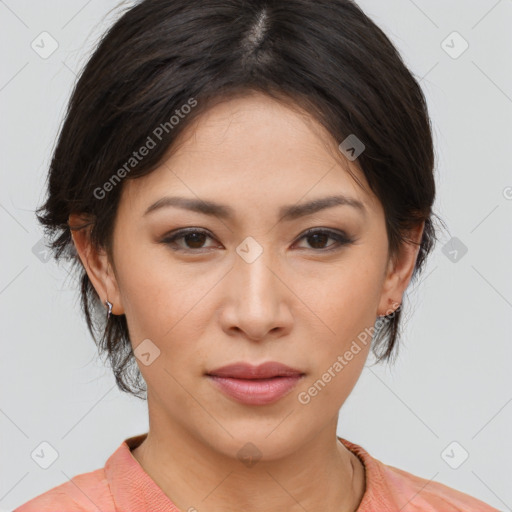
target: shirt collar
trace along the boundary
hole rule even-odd
[[[105,465],[105,474],[108,481],[115,505],[117,510],[135,510],[142,511],[158,510],[162,512],[181,512],[144,470],[132,454],[131,451],[142,443],[148,435],[145,433],[125,439],[114,453],[110,456]],[[385,491],[386,487],[379,462],[369,455],[369,453],[360,446],[338,436],[339,441],[362,461],[365,468],[366,478],[366,490],[356,512],[371,512],[377,505],[380,512],[393,512],[393,504],[386,498]]]

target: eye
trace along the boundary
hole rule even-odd
[[[173,250],[189,252],[200,252],[199,249],[208,249],[216,246],[206,247],[204,245],[208,239],[214,239],[207,231],[197,228],[186,228],[166,236],[160,242],[170,246]],[[321,228],[314,228],[305,232],[298,240],[307,240],[313,250],[324,252],[338,249],[355,241],[344,233]],[[335,242],[326,246],[324,246],[330,238]]]
[[[307,230],[298,240],[308,240],[313,249],[321,251],[329,251],[338,249],[345,245],[347,245],[354,242],[354,240],[344,233],[335,231],[318,228]],[[332,238],[335,242],[325,247],[326,242]]]
[[[167,236],[160,241],[163,243],[172,246],[173,250],[182,251],[196,251],[199,249],[208,249],[208,247],[204,247],[203,245],[208,238],[214,239],[206,231],[196,228],[189,228],[180,230],[170,236]],[[178,244],[178,241],[182,241],[185,245],[185,246]]]

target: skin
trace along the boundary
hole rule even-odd
[[[85,230],[73,233],[74,244],[99,297],[113,303],[113,315],[126,314],[133,349],[148,338],[161,352],[148,367],[136,359],[148,389],[149,431],[147,439],[131,453],[144,469],[181,510],[266,512],[297,511],[355,511],[365,492],[365,471],[359,459],[336,440],[338,412],[358,380],[371,347],[368,343],[308,404],[299,403],[297,395],[311,387],[351,345],[361,331],[374,325],[376,318],[396,309],[410,280],[419,248],[405,243],[396,258],[389,257],[384,212],[356,164],[342,159],[335,140],[312,118],[263,95],[253,94],[216,105],[190,125],[158,169],[143,178],[125,181],[114,230],[113,262],[103,250],[95,251]],[[290,393],[270,405],[245,405],[225,396],[205,375],[206,371],[240,360],[256,364],[268,361],[280,361],[306,374]],[[145,209],[164,196],[181,196],[219,202],[233,208],[234,218],[224,219],[175,207],[162,208],[144,216]],[[278,218],[281,206],[300,204],[337,193],[357,199],[364,204],[365,214],[348,205],[338,205],[291,221]],[[174,245],[161,242],[167,233],[187,226],[207,231],[210,236],[177,240]],[[339,246],[333,238],[302,237],[310,227],[346,232],[354,242]],[[254,238],[264,251],[256,260],[248,264],[235,250],[248,237]],[[249,441],[257,447],[262,458],[250,468],[240,461],[236,453]],[[421,238],[423,224],[409,234],[418,243]],[[349,166],[365,186],[361,188],[347,172]]]

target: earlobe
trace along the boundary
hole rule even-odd
[[[424,223],[422,223],[409,232],[408,240],[403,243],[398,253],[394,257],[389,259],[385,278],[382,289],[377,315],[389,315],[401,305],[404,293],[409,284],[415,267],[424,228]]]
[[[112,314],[123,314],[124,311],[122,307],[118,285],[107,254],[106,250],[95,248],[91,241],[90,234],[92,225],[87,218],[78,214],[71,214],[68,221],[74,245],[90,281],[104,305],[107,299],[112,305]]]

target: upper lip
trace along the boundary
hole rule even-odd
[[[245,379],[260,379],[276,377],[301,376],[303,372],[278,362],[271,361],[256,366],[243,362],[237,362],[208,372],[207,375],[225,377]]]

